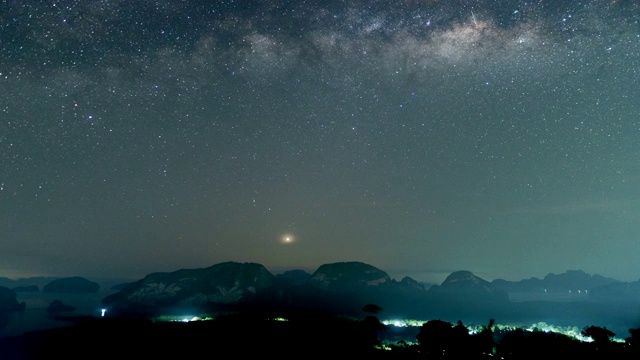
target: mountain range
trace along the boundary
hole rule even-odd
[[[624,283],[598,275],[590,275],[578,270],[568,271],[562,274],[550,274],[542,279],[532,278],[516,282],[499,279],[489,282],[468,271],[458,271],[449,275],[442,284],[427,288],[412,278],[406,277],[399,281],[393,279],[385,272],[371,265],[360,262],[341,262],[322,265],[313,273],[295,270],[276,275],[271,274],[264,266],[254,263],[227,262],[200,269],[184,269],[167,273],[154,273],[127,285],[119,291],[103,300],[104,305],[114,312],[134,313],[165,312],[169,309],[189,307],[214,311],[227,310],[266,309],[291,312],[300,311],[320,311],[356,314],[367,304],[375,304],[383,308],[388,316],[419,317],[454,317],[460,314],[482,318],[494,314],[519,312],[518,303],[529,301],[556,302],[578,302],[592,303],[611,300],[606,294],[625,292],[632,295],[640,292],[633,283]],[[639,295],[629,301],[640,300]]]
[[[283,312],[317,311],[359,314],[365,304],[375,304],[383,308],[387,316],[446,318],[452,319],[457,316],[464,315],[480,317],[517,313],[523,308],[537,302],[593,303],[640,302],[640,281],[627,283],[597,275],[591,275],[579,270],[571,270],[561,274],[549,274],[542,279],[535,278],[513,281],[498,279],[489,282],[468,271],[452,272],[441,284],[428,287],[409,277],[396,281],[385,272],[371,265],[360,262],[341,262],[322,265],[313,273],[295,269],[275,276],[262,265],[254,263],[225,262],[208,267],[150,274],[139,280],[127,284],[102,301],[111,313],[135,314],[164,313],[169,309],[194,308],[210,311],[222,311],[258,309]],[[89,291],[86,286],[98,288],[87,280],[76,277],[70,278],[41,278],[14,280],[0,278],[0,284],[22,286],[38,285],[50,290],[55,284],[75,282],[84,284],[84,288],[77,291]],[[16,308],[15,298],[7,291],[7,308]]]
[[[599,275],[590,275],[580,270],[569,270],[562,274],[549,274],[542,279],[532,278],[515,282],[498,279],[492,281],[493,286],[504,290],[511,293],[516,292],[542,292],[546,291],[557,292],[566,292],[570,291],[574,292],[583,291],[587,294],[589,290],[602,286],[619,283],[617,280]]]
[[[261,264],[253,263],[225,262],[202,268],[152,273],[139,280],[111,288],[111,295],[102,298],[102,305],[109,317],[125,317],[148,318],[163,315],[205,314],[256,313],[261,316],[294,318],[315,314],[323,317],[327,315],[364,316],[366,312],[375,309],[384,319],[439,319],[453,323],[461,320],[465,323],[485,324],[489,318],[504,323],[524,325],[543,321],[554,325],[569,326],[598,324],[620,332],[640,327],[640,282],[623,282],[597,275],[590,275],[575,269],[561,274],[550,274],[541,279],[534,278],[517,281],[496,280],[487,281],[468,271],[454,271],[439,285],[424,285],[409,277],[396,280],[380,269],[362,262],[341,262],[322,265],[312,273],[301,270],[293,270],[274,275]],[[49,279],[36,278],[36,289],[55,289],[73,292],[79,296],[95,290],[98,286],[81,277]],[[19,303],[14,289],[0,286],[0,320],[9,313],[24,310],[24,303]],[[33,286],[27,278],[6,285]],[[110,289],[102,282],[100,288]],[[76,307],[72,300],[68,305]]]

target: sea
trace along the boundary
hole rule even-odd
[[[18,302],[25,302],[27,308],[22,312],[15,312],[10,315],[0,323],[0,337],[13,336],[17,336],[32,331],[43,330],[72,325],[72,322],[58,319],[50,315],[47,310],[51,302],[55,300],[60,300],[66,305],[75,307],[76,310],[59,314],[72,317],[77,316],[93,316],[98,317],[102,316],[102,308],[101,299],[116,292],[107,289],[92,293],[54,293],[32,292],[17,292],[17,298]]]

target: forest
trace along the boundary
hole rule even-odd
[[[562,357],[578,358],[583,357],[605,359],[637,359],[640,354],[640,329],[629,329],[630,335],[623,341],[612,341],[615,334],[606,328],[593,325],[583,328],[582,333],[590,341],[581,341],[565,335],[536,329],[532,331],[519,328],[511,329],[498,329],[491,318],[479,331],[470,332],[462,322],[455,324],[440,320],[427,321],[418,329],[394,330],[380,322],[375,313],[375,309],[368,305],[363,309],[367,315],[359,319],[329,316],[325,314],[293,314],[287,319],[266,318],[264,314],[237,313],[206,321],[191,321],[155,322],[147,319],[105,318],[78,318],[73,326],[27,333],[21,336],[0,339],[0,357],[4,359],[41,359],[62,356],[68,359],[90,358],[97,356],[104,358],[175,358],[186,359],[219,354],[232,354],[241,358],[275,356],[279,358],[322,357],[332,356],[383,359],[477,359],[490,358],[513,359],[557,358]]]

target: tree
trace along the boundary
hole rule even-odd
[[[416,338],[422,351],[426,353],[429,358],[444,358],[446,351],[453,347],[454,335],[453,326],[451,323],[441,320],[430,320],[422,325]]]
[[[630,337],[626,338],[627,343],[631,344],[632,345],[640,345],[640,328],[636,328],[638,329],[630,329],[628,330],[631,335]]]
[[[496,348],[496,344],[493,338],[494,334],[493,329],[494,329],[495,319],[490,319],[487,326],[483,326],[480,332],[472,336],[474,348],[474,352],[478,354],[490,355],[494,354]]]
[[[380,322],[378,318],[374,316],[368,316],[360,322],[360,332],[361,338],[360,340],[365,347],[370,349],[381,345],[380,337],[388,329],[384,324]]]
[[[380,306],[373,304],[366,304],[362,309],[362,311],[373,314],[377,314],[383,310]]]
[[[629,329],[629,331],[631,335],[630,337],[626,338],[626,342],[629,346],[627,347],[632,354],[636,354],[640,355],[640,328],[636,328],[638,329]]]
[[[591,337],[596,345],[606,345],[611,342],[611,338],[616,334],[609,330],[605,326],[604,328],[595,326],[591,326],[582,330],[582,335],[586,336]]]
[[[367,304],[361,309],[365,312],[373,315],[368,315],[360,324],[362,331],[363,338],[363,342],[368,348],[379,346],[381,345],[380,338],[383,332],[387,331],[387,327],[379,321],[379,320],[375,315],[384,310],[380,306],[373,304]]]

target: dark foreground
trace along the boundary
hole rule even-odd
[[[471,335],[452,324],[436,321],[422,327],[413,345],[399,340],[403,335],[386,328],[373,316],[360,321],[328,317],[312,317],[280,321],[237,315],[209,321],[183,322],[155,322],[139,319],[79,318],[74,326],[28,333],[17,337],[0,338],[0,359],[77,359],[104,358],[185,359],[224,356],[288,359],[299,358],[348,357],[374,359],[487,359],[491,358],[528,359],[567,357],[571,358],[638,359],[640,354],[636,338],[630,337],[625,344],[602,340],[591,343],[583,343],[558,334],[517,330],[497,333],[487,326],[480,334]],[[380,347],[382,339],[387,344],[385,351]]]
[[[147,320],[121,319],[86,319],[73,326],[27,333],[21,336],[0,339],[0,359],[87,359],[98,358],[129,359],[133,358],[148,359],[186,359],[232,355],[239,358],[273,355],[280,359],[342,354],[353,356],[384,354],[370,346],[362,346],[367,342],[371,344],[372,339],[360,339],[362,326],[357,322],[334,319],[329,320],[315,319],[311,321],[280,321],[251,319],[239,317],[230,317],[224,319],[184,323],[180,322],[152,322]]]

